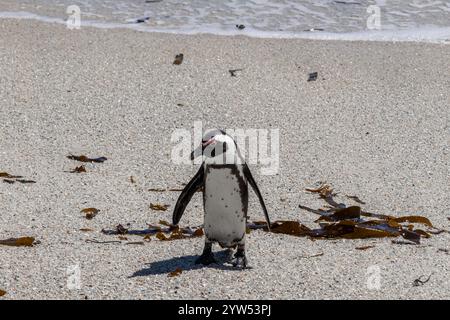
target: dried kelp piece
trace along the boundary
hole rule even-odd
[[[232,77],[236,77],[236,72],[244,70],[242,69],[230,69],[229,72]]]
[[[33,180],[20,179],[17,179],[14,181],[24,184],[33,184],[37,182]]]
[[[170,227],[173,225],[168,222],[164,220],[159,220],[159,224],[164,226],[168,226]]]
[[[128,240],[128,238],[124,236],[118,236],[119,240]]]
[[[73,173],[83,173],[87,172],[85,166],[83,165],[79,166],[78,166],[73,169],[70,171],[68,172]]]
[[[31,247],[33,246],[35,242],[35,238],[33,237],[20,237],[18,238],[11,238],[3,240],[0,240],[0,245],[13,246],[18,247],[22,246]]]
[[[165,204],[154,203],[150,203],[150,209],[157,211],[166,211],[168,209],[169,205]]]
[[[7,294],[7,292],[1,289],[0,290],[0,297],[1,297]]]
[[[353,200],[358,203],[362,204],[366,204],[365,202],[359,199],[360,198],[356,196],[346,195],[346,197]]]
[[[401,229],[401,233],[402,237],[417,244],[420,244],[420,240],[421,236],[420,234],[413,231],[408,230],[404,229]]]
[[[106,161],[107,159],[106,157],[90,158],[84,155],[77,156],[73,155],[70,155],[66,157],[69,159],[74,160],[82,162],[87,162],[102,163]]]
[[[85,242],[88,243],[105,244],[116,243],[120,243],[122,242],[117,240],[113,241],[101,241],[94,239],[86,239]]]
[[[296,221],[275,221],[271,226],[271,231],[274,233],[279,233],[291,235],[296,236],[302,236],[309,235],[311,231],[309,228],[303,225]]]
[[[317,257],[323,256],[324,254],[322,251],[321,253],[313,254],[315,255],[305,256],[301,256],[301,258],[308,258],[306,259]]]
[[[184,56],[181,52],[179,55],[178,53],[175,57],[175,59],[173,63],[175,65],[179,65],[183,62]]]
[[[3,178],[3,181],[4,183],[13,184],[16,182],[18,182],[24,184],[32,183],[36,183],[36,181],[32,180],[23,179],[23,176],[13,175],[10,174],[6,172],[0,172],[0,178]]]
[[[396,240],[391,240],[392,245],[393,244],[406,245],[416,245],[418,244],[410,241]]]
[[[324,183],[319,186],[319,187],[315,189],[311,188],[307,188],[305,189],[306,191],[319,194],[321,198],[327,198],[334,195],[333,192],[333,187],[332,189],[330,185]]]
[[[313,73],[309,73],[307,81],[309,82],[312,81],[316,81],[318,76],[318,72],[311,72]]]
[[[164,235],[164,233],[163,232],[159,232],[155,235],[158,240],[165,241],[169,239]]]
[[[176,268],[176,269],[168,274],[168,277],[175,277],[181,275],[181,274],[183,270],[180,268]]]
[[[117,234],[121,235],[128,234],[128,229],[127,229],[120,224],[116,226],[116,230]]]
[[[433,226],[429,219],[425,217],[421,216],[402,216],[404,217],[399,217],[391,219],[392,220],[399,223],[407,222],[414,223],[419,223],[424,224],[430,227],[434,227]]]
[[[432,272],[425,280],[421,280],[426,276],[423,275],[413,281],[413,286],[418,287],[416,286],[421,286],[428,282],[433,274]]]
[[[200,237],[204,235],[204,232],[202,228],[200,228],[198,229],[193,232],[191,237]]]
[[[337,209],[333,214],[329,215],[323,215],[317,220],[320,221],[324,220],[327,221],[335,221],[353,219],[359,219],[361,215],[361,208],[358,206],[352,206],[347,208]]]
[[[178,230],[174,230],[167,239],[168,240],[178,240],[187,238],[190,236],[184,235],[182,231]]]
[[[6,172],[0,172],[0,178],[16,179],[23,178],[22,176],[12,175]]]
[[[368,246],[355,247],[356,250],[366,250],[376,247],[373,245],[366,245]]]
[[[85,213],[85,218],[89,220],[93,219],[96,216],[100,210],[95,208],[85,208],[80,211],[81,213]]]
[[[95,230],[88,228],[80,228],[79,231],[86,232],[92,232]]]
[[[129,179],[132,184],[135,184],[136,182],[133,176],[132,177],[131,175]]]
[[[127,242],[126,245],[142,245],[146,244],[142,241],[130,241],[132,242]]]
[[[365,238],[387,236],[391,235],[387,232],[370,229],[366,230],[366,228],[362,227],[357,227],[357,222],[351,221],[342,220],[334,223],[321,223],[321,229],[313,229],[309,235],[313,237],[324,238],[345,238],[350,239]]]

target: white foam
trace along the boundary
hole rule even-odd
[[[91,27],[105,29],[111,29],[122,28],[145,32],[169,33],[193,35],[194,34],[212,34],[226,36],[234,36],[241,35],[260,38],[291,38],[306,39],[329,40],[364,41],[410,41],[421,42],[450,43],[450,27],[444,27],[430,26],[400,30],[396,29],[384,30],[366,30],[351,32],[301,31],[303,32],[291,31],[279,31],[263,30],[251,27],[247,27],[243,30],[238,30],[235,26],[230,24],[226,25],[217,23],[213,23],[195,26],[189,24],[177,27],[152,25],[144,23],[115,22],[89,20],[81,19],[81,28],[86,27]],[[41,21],[49,23],[66,24],[66,20],[62,18],[45,16],[23,11],[15,12],[0,12],[0,19],[29,19]],[[89,17],[96,14],[90,13]]]

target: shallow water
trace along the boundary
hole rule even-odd
[[[434,41],[450,40],[450,1],[428,0],[308,0],[194,0],[188,1],[166,0],[28,0],[22,1],[0,0],[0,17],[30,18],[64,23],[70,15],[66,9],[71,5],[77,5],[80,10],[81,24],[100,27],[124,27],[147,31],[186,33],[209,33],[227,35],[241,34],[258,37],[337,39],[358,40],[401,40]],[[136,19],[146,17],[144,23],[135,23]],[[239,24],[245,25],[245,29],[240,30],[235,27]]]

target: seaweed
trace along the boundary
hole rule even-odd
[[[179,55],[178,53],[175,57],[175,59],[173,63],[174,65],[178,65],[182,64],[184,57],[184,56],[181,52]]]
[[[79,161],[82,162],[101,163],[105,162],[107,159],[106,157],[90,158],[84,155],[77,156],[73,155],[68,155],[67,158],[73,160]]]
[[[157,211],[166,211],[168,209],[169,205],[165,204],[154,203],[150,203],[150,209]]]
[[[85,208],[80,211],[81,213],[85,213],[85,218],[89,220],[93,219],[96,216],[100,210],[95,208]]]
[[[31,247],[35,244],[35,238],[33,237],[22,237],[18,238],[11,238],[3,240],[0,240],[0,245],[13,246],[18,247],[22,246]]]

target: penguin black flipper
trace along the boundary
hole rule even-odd
[[[177,225],[179,222],[186,208],[192,197],[200,188],[204,186],[204,166],[202,165],[198,171],[188,184],[185,187],[181,193],[178,199],[173,212],[173,225]]]
[[[259,200],[264,212],[265,217],[268,227],[269,232],[270,230],[271,222],[265,205],[264,200],[256,183],[253,177],[247,164],[245,162],[243,165],[243,171],[246,178],[252,187]]]

